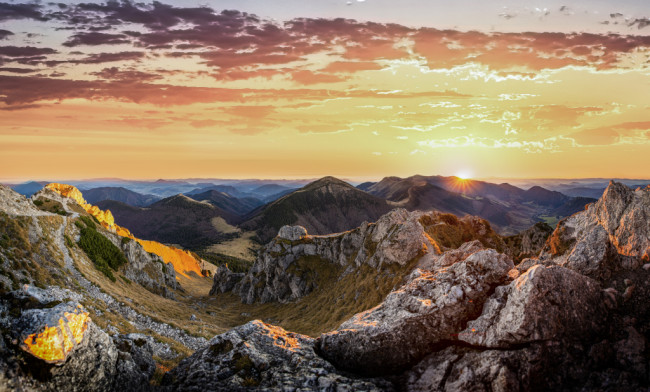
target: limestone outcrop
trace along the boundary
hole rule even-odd
[[[265,390],[278,391],[282,390],[369,391],[392,391],[392,384],[382,379],[367,379],[341,373],[330,363],[314,353],[314,339],[304,335],[288,332],[281,328],[255,320],[213,338],[209,342],[207,347],[198,351],[183,361],[174,369],[165,375],[162,384],[175,391],[222,391]]]
[[[614,271],[622,269],[633,270],[650,261],[650,187],[633,190],[622,184],[611,181],[602,197],[595,203],[588,206],[586,210],[569,217],[559,223],[540,256],[540,260],[567,267],[585,275],[598,279],[607,279]]]
[[[441,342],[455,340],[467,321],[476,317],[494,288],[508,281],[508,271],[515,266],[508,257],[491,249],[466,252],[461,259],[450,266],[434,271],[416,271],[412,280],[397,290],[391,292],[379,306],[358,314],[344,323],[334,332],[323,334],[319,339],[318,347],[323,356],[340,368],[374,375],[398,372],[407,368],[435,349]]]
[[[42,290],[32,287],[26,287],[20,290],[8,293],[0,299],[0,327],[9,333],[0,336],[0,390],[81,391],[149,390],[149,381],[153,373],[152,351],[144,345],[130,344],[131,340],[128,336],[118,336],[112,338],[94,324],[80,304],[72,302],[58,303]]]

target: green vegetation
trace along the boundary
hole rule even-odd
[[[131,280],[124,276],[120,276],[123,281],[128,284],[131,284],[132,282]]]
[[[103,235],[98,232],[94,223],[86,216],[82,216],[75,223],[80,229],[81,234],[78,243],[79,246],[93,262],[98,270],[108,277],[114,283],[116,279],[111,270],[117,271],[120,267],[128,262],[122,251]]]
[[[560,219],[560,217],[556,216],[539,215],[539,219],[543,220],[543,222],[552,227],[555,227]]]
[[[66,244],[68,247],[69,248],[73,248],[75,244],[70,237],[66,234],[64,236]]]
[[[32,201],[34,205],[38,207],[40,210],[44,211],[58,214],[64,216],[68,215],[63,206],[60,202],[46,198],[40,197],[37,199]]]
[[[195,254],[212,264],[219,266],[223,265],[227,265],[230,270],[237,273],[241,272],[246,273],[250,269],[253,264],[253,261],[246,260],[232,256],[227,255],[220,253],[216,253],[203,251],[199,251]]]

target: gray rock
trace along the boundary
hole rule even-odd
[[[77,391],[136,391],[148,390],[150,378],[155,368],[150,349],[127,337],[112,339],[94,324],[81,305],[71,302],[56,304],[35,302],[30,292],[12,292],[6,300],[0,301],[1,326],[10,333],[0,338],[0,390]]]
[[[176,273],[171,263],[164,263],[160,257],[152,253],[147,252],[137,241],[133,240],[110,233],[104,232],[103,234],[124,252],[128,262],[123,268],[124,275],[129,279],[139,284],[154,293],[164,297],[174,299],[174,294],[172,290],[181,288],[176,279]]]
[[[248,273],[241,277],[228,272],[222,272],[219,278],[215,277],[212,293],[227,292],[233,281],[240,279],[232,289],[245,303],[278,301],[285,302],[296,300],[308,294],[318,286],[318,280],[309,280],[297,273],[297,266],[311,256],[310,262],[315,263],[313,256],[317,258],[324,268],[338,269],[338,274],[343,275],[365,264],[377,269],[386,265],[392,265],[401,270],[414,260],[428,254],[433,257],[439,247],[432,243],[419,220],[425,214],[421,212],[409,212],[403,209],[396,209],[383,216],[375,223],[365,223],[355,230],[331,235],[301,237],[300,243],[294,243],[280,236],[265,246]]]
[[[236,284],[241,281],[245,274],[243,273],[235,273],[231,271],[224,265],[219,267],[214,275],[213,280],[213,285],[209,293],[210,295],[214,295],[218,293],[223,293],[227,292],[232,291]]]
[[[385,391],[393,389],[392,384],[382,379],[365,379],[341,374],[334,366],[317,355],[314,351],[314,339],[299,334],[288,332],[279,327],[274,326],[255,320],[217,336],[210,340],[207,347],[196,352],[164,376],[162,384],[176,391],[235,391],[255,389],[273,391],[297,390],[358,391]]]
[[[286,225],[281,227],[278,233],[278,238],[285,239],[291,241],[298,241],[308,236],[307,230],[302,226],[297,225],[295,226],[290,226]]]
[[[477,319],[469,322],[466,329],[459,334],[459,339],[473,345],[491,348],[506,348],[538,341],[559,340],[563,338],[588,339],[594,336],[601,328],[603,318],[606,314],[599,284],[591,279],[566,268],[556,266],[548,267],[537,265],[532,268],[508,285],[498,287],[492,297],[485,303],[481,316]]]
[[[650,259],[650,187],[634,191],[627,186],[611,181],[600,200],[585,209],[560,222],[540,256],[541,260],[570,268],[582,274],[598,279],[605,279],[618,269],[636,269]]]
[[[324,334],[319,338],[318,347],[323,356],[340,368],[365,374],[381,374],[392,373],[405,369],[432,351],[441,342],[455,340],[466,322],[477,316],[493,288],[509,281],[507,272],[515,266],[508,257],[492,249],[464,253],[464,258],[452,265],[437,272],[423,272],[398,290],[391,292],[379,306],[356,315],[341,325],[336,331]]]

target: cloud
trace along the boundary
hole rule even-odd
[[[650,143],[650,121],[642,121],[638,122],[627,122],[596,128],[581,131],[570,134],[569,137],[575,140],[576,143],[583,146],[598,146],[620,144],[637,144]]]
[[[10,31],[2,29],[0,29],[0,40],[4,39],[12,35],[14,35],[14,33]]]
[[[509,149],[520,149],[528,153],[539,153],[543,151],[557,151],[559,147],[557,144],[557,138],[553,137],[541,140],[522,140],[511,138],[498,139],[486,137],[478,137],[471,135],[465,135],[451,138],[426,140],[417,142],[418,146],[433,148],[433,149],[442,148],[448,149],[451,148],[475,148],[498,149],[504,148]]]
[[[15,57],[27,57],[54,54],[58,52],[51,48],[40,48],[28,46],[21,47],[15,46],[0,46],[0,56]]]
[[[112,67],[108,68],[105,68],[98,72],[89,73],[102,79],[111,80],[123,81],[128,82],[139,82],[157,80],[163,79],[162,75],[155,73],[151,73],[139,71],[132,69],[123,70],[118,67]]]
[[[63,45],[69,47],[73,47],[83,45],[88,45],[92,46],[99,45],[113,45],[130,43],[130,41],[126,35],[122,34],[114,34],[94,32],[80,32],[82,33],[77,33],[71,36]]]
[[[263,106],[242,105],[238,106],[234,106],[228,107],[223,109],[224,112],[235,116],[258,120],[265,118],[275,111],[275,107],[268,105]]]
[[[41,21],[47,20],[40,11],[41,5],[36,3],[16,4],[12,4],[4,2],[0,2],[0,21],[10,20],[15,19],[33,19]]]
[[[53,66],[66,63],[75,64],[98,64],[112,62],[123,62],[133,60],[141,60],[146,56],[146,52],[132,51],[123,51],[121,52],[105,52],[92,54],[82,59],[64,60],[57,60],[44,62],[49,66]]]
[[[214,120],[208,119],[204,120],[195,120],[190,122],[190,125],[195,128],[204,128],[211,127],[218,124],[218,122]]]
[[[35,69],[25,68],[20,68],[4,67],[0,67],[0,72],[5,72],[21,74],[26,74],[38,72],[39,71]]]
[[[306,85],[322,83],[331,83],[345,81],[345,79],[335,75],[326,73],[318,72],[314,72],[306,70],[302,70],[291,73],[291,78],[295,81],[301,84]]]
[[[325,68],[321,69],[322,72],[331,73],[352,73],[360,71],[373,70],[379,70],[383,68],[382,66],[377,63],[373,61],[336,61],[328,64]]]
[[[638,29],[642,29],[648,26],[650,26],[650,19],[645,17],[643,18],[637,18],[629,22],[627,25],[631,27],[636,25]]]

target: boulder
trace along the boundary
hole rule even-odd
[[[593,280],[566,268],[556,266],[546,267],[537,264],[508,285],[498,287],[484,306],[480,317],[469,322],[466,329],[459,334],[459,339],[476,346],[491,348],[507,348],[539,341],[560,340],[564,338],[587,340],[598,333],[606,316],[606,312],[599,284]]]
[[[206,347],[196,352],[164,376],[162,383],[164,387],[168,387],[175,391],[238,391],[255,389],[271,391],[304,390],[347,391],[389,391],[393,389],[392,384],[382,379],[366,379],[342,374],[334,366],[317,355],[314,351],[314,339],[304,335],[288,332],[281,328],[255,320],[211,339]]]
[[[412,365],[432,351],[443,342],[456,340],[464,325],[479,314],[484,303],[494,288],[509,281],[508,272],[514,265],[510,258],[491,249],[465,253],[463,258],[452,265],[434,272],[422,271],[411,276],[412,280],[397,290],[391,292],[381,304],[370,310],[357,314],[343,324],[335,331],[321,335],[318,341],[318,347],[321,354],[341,369],[372,375],[395,373]]]
[[[297,225],[295,226],[290,226],[286,225],[281,227],[278,233],[278,238],[287,240],[292,241],[298,241],[308,236],[307,230],[302,226]]]
[[[25,288],[6,294],[0,301],[0,327],[9,333],[0,337],[0,390],[83,391],[140,391],[149,389],[149,381],[153,373],[154,367],[151,350],[129,337],[117,337],[113,339],[92,322],[82,305],[71,301],[59,303],[42,290],[35,288]]]

